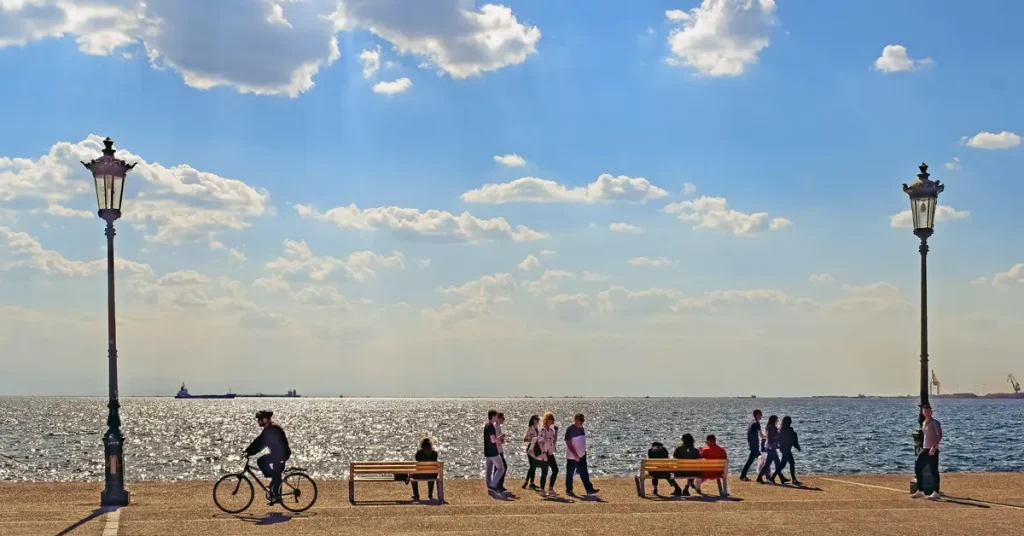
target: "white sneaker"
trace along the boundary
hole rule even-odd
[[[913,499],[917,499],[925,497],[925,494],[921,491],[919,490],[912,494],[911,493],[911,498]]]
[[[941,497],[940,493],[936,491],[931,494],[928,498],[932,500],[939,500],[942,498]]]

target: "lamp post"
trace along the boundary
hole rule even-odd
[[[124,484],[123,441],[119,411],[117,368],[114,275],[114,221],[120,217],[124,183],[126,175],[135,165],[116,158],[112,140],[107,137],[104,141],[105,148],[101,157],[83,165],[92,172],[95,183],[98,206],[98,215],[106,222],[108,299],[108,369],[109,377],[107,430],[103,437],[105,464],[105,487],[101,494],[101,506],[128,506],[130,495]]]
[[[938,195],[944,191],[944,186],[938,181],[930,181],[927,164],[922,163],[919,167],[918,180],[909,185],[903,183],[903,190],[910,198],[914,234],[920,239],[919,251],[921,258],[921,298],[920,313],[921,317],[920,392],[920,401],[917,429],[912,433],[916,456],[923,447],[923,431],[922,426],[924,419],[920,407],[929,403],[928,348],[927,295],[927,255],[929,248],[927,241],[934,231],[934,222]],[[917,481],[911,483],[912,491],[916,491]]]

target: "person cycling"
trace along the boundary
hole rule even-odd
[[[285,462],[290,458],[291,452],[285,432],[279,425],[271,421],[274,412],[264,410],[256,413],[256,418],[259,425],[263,429],[260,434],[245,450],[246,456],[253,456],[265,448],[269,449],[269,453],[257,459],[257,464],[264,476],[271,479],[269,505],[273,505],[281,500],[280,494],[281,480]]]

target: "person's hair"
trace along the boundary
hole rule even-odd
[[[502,412],[498,412],[496,416],[498,418],[504,419],[504,413]]]
[[[778,419],[777,415],[771,415],[768,419],[767,425],[769,426],[773,426],[778,420]]]
[[[531,416],[529,420],[528,427],[533,426],[540,420],[540,417],[535,414]]]
[[[498,411],[494,409],[490,409],[487,414],[488,416],[488,420],[492,420],[498,413]]]
[[[753,416],[756,417],[761,416],[763,415],[761,410],[759,409],[755,409],[753,412]]]
[[[550,412],[545,412],[542,419],[542,423],[545,423],[550,420],[553,425],[555,421],[555,417],[553,413],[549,411]]]
[[[784,428],[790,428],[792,424],[792,418],[789,416],[784,416],[781,423],[781,427]]]
[[[709,443],[716,443],[717,439],[715,435],[714,434],[710,434],[706,437],[706,441]]]
[[[695,441],[693,436],[689,433],[685,433],[682,437],[682,442],[684,446],[688,446],[691,447],[693,446]]]
[[[432,443],[429,437],[423,437],[420,443],[420,449],[423,450],[432,450]]]
[[[577,421],[583,421],[586,419],[585,418],[584,414],[580,413],[579,413],[574,416],[574,420]]]
[[[930,405],[931,404],[925,404],[921,405],[921,409],[932,409]]]

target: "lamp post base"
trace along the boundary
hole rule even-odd
[[[128,506],[130,502],[130,492],[124,488],[106,488],[101,493],[101,506]]]
[[[924,432],[920,427],[913,431],[912,435],[912,439],[914,446],[915,476],[911,479],[909,487],[911,495],[915,493],[919,490],[918,482],[916,476],[916,461],[923,447],[923,442]]]

